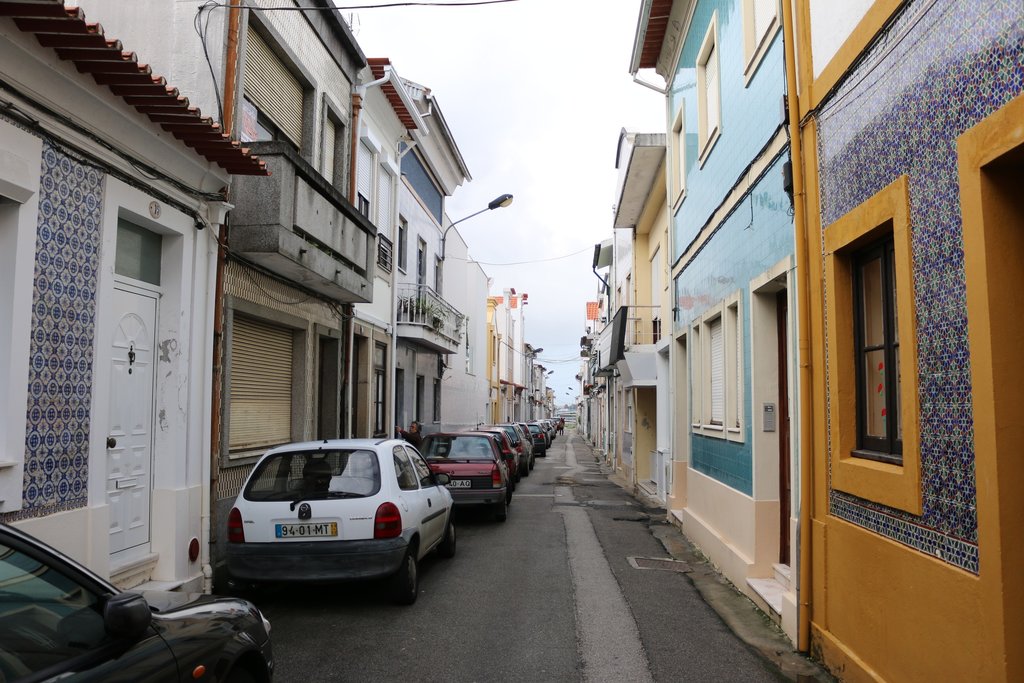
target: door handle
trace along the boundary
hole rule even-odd
[[[432,507],[432,499],[428,498],[428,507]]]
[[[106,442],[106,447],[109,449],[115,448],[117,444],[117,439],[111,436],[108,436]]]

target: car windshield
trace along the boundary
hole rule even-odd
[[[520,439],[515,427],[510,425],[502,425],[501,427],[505,432],[507,434],[513,445],[517,445]]]
[[[425,441],[423,448],[423,456],[429,460],[445,459],[468,460],[492,460],[494,456],[490,441],[484,436],[439,436],[430,435]]]
[[[368,450],[327,450],[282,452],[269,456],[260,462],[250,477],[244,493],[246,499],[253,501],[292,501],[300,499],[365,497],[374,495],[380,490],[381,482],[380,466],[376,454]]]

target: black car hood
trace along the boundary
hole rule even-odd
[[[179,617],[186,613],[206,613],[217,612],[232,613],[240,611],[247,612],[252,611],[252,605],[248,601],[236,598],[218,596],[200,593],[188,593],[182,592],[149,590],[142,593],[147,602],[157,615],[172,617]]]

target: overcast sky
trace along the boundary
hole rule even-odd
[[[352,23],[359,44],[368,57],[389,57],[399,75],[432,89],[473,178],[447,200],[446,210],[452,221],[471,214],[505,191],[515,195],[514,204],[465,221],[457,228],[492,281],[491,295],[509,288],[530,294],[525,314],[526,342],[544,349],[539,360],[554,373],[547,382],[560,405],[578,394],[579,339],[585,332],[585,301],[596,299],[598,282],[591,269],[594,244],[612,236],[612,215],[616,183],[615,154],[620,129],[649,133],[664,132],[664,96],[633,82],[628,69],[641,0],[518,0],[508,3],[469,7],[397,7],[354,11]],[[356,3],[335,0],[343,8]]]

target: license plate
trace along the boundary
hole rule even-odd
[[[447,485],[448,488],[471,488],[472,484],[471,480],[465,479],[452,479]]]
[[[337,522],[329,522],[325,523],[276,524],[276,538],[302,538],[325,537],[336,537],[338,534],[338,527]]]

